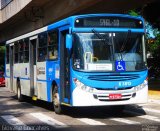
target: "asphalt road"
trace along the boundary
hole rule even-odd
[[[119,113],[113,112],[112,108],[104,107],[98,107],[74,108],[65,108],[65,111],[63,115],[59,115],[55,114],[50,103],[42,102],[44,101],[39,101],[35,102],[27,98],[25,102],[18,102],[16,98],[14,93],[11,93],[8,89],[4,87],[0,87],[0,130],[60,130],[79,131],[83,130],[88,131],[127,131],[160,131],[160,100],[151,100],[146,104],[135,105],[127,106],[123,112]]]

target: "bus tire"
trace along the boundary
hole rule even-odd
[[[18,81],[17,84],[17,98],[19,102],[21,102],[25,99],[23,99],[23,95],[21,94],[21,90],[20,81]]]
[[[52,98],[54,110],[56,114],[62,114],[62,107],[60,103],[59,97],[58,88],[56,85],[54,89],[53,88]]]

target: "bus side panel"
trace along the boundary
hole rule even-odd
[[[17,78],[20,78],[21,66],[20,65],[22,64],[14,64],[14,69],[13,73],[14,75],[13,86],[13,90],[16,94],[17,90]]]
[[[21,69],[20,73],[19,71],[20,74],[19,75],[21,87],[21,92],[22,94],[27,96],[31,96],[30,91],[30,80],[29,76],[30,78],[29,64],[30,63],[21,63],[23,64],[19,65],[19,69]]]
[[[30,80],[25,79],[21,79],[20,81],[21,87],[21,92],[22,94],[27,96],[31,96],[30,91]]]
[[[60,83],[59,85],[60,82],[59,77],[60,70],[58,69],[60,69],[59,62],[57,61],[48,61],[46,64],[47,68],[46,73],[47,71],[47,81],[48,79],[47,88],[47,100],[48,102],[52,102],[52,83],[54,80],[59,88]]]
[[[44,100],[47,101],[47,83],[48,81],[46,77],[46,70],[47,70],[46,66],[46,62],[37,62],[37,86],[35,90],[36,92],[37,90],[38,99]]]
[[[10,84],[10,65],[8,64],[6,64],[6,68],[5,66],[6,70],[5,74],[6,72],[5,77],[5,83],[7,88],[11,89]]]

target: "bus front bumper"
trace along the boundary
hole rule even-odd
[[[111,91],[105,90],[97,90],[92,92],[88,92],[83,90],[78,87],[75,88],[72,95],[72,106],[102,106],[119,105],[137,104],[144,103],[146,103],[148,99],[148,85],[146,85],[141,89],[136,91],[134,87],[130,89],[126,90],[109,90]],[[115,97],[113,96],[120,96],[119,98]]]

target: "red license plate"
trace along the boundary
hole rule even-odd
[[[120,94],[109,94],[109,99],[121,99],[122,97],[122,95]]]

